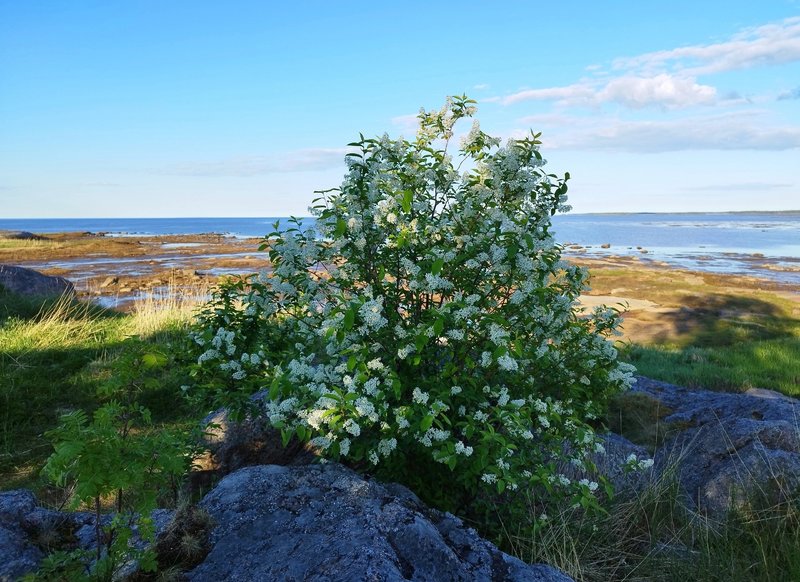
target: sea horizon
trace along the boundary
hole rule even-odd
[[[59,216],[37,217],[12,217],[0,218],[0,231],[9,229],[4,228],[2,224],[16,221],[93,220],[156,220],[179,219],[258,219],[279,218],[283,219],[296,218],[313,218],[309,215],[290,214],[280,216],[258,215],[247,216],[239,215],[192,215],[148,216],[79,216],[63,217]],[[796,209],[772,210],[731,210],[709,211],[630,211],[570,212],[557,214],[556,216],[580,216],[647,215],[702,215],[749,214],[800,214],[800,208]]]

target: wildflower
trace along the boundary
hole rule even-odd
[[[359,436],[361,432],[360,426],[352,419],[347,419],[342,427],[349,433],[355,437]]]
[[[309,443],[313,446],[318,447],[325,449],[329,448],[331,444],[331,440],[324,436],[318,436],[311,439]]]
[[[456,454],[460,454],[467,457],[471,456],[473,452],[473,448],[470,446],[465,446],[462,441],[457,441],[455,445],[455,450]]]
[[[428,402],[429,396],[426,392],[421,391],[417,386],[412,393],[412,398],[414,402],[421,404],[425,404]]]
[[[370,360],[367,364],[367,368],[374,371],[383,370],[384,366],[380,359],[376,358],[372,360]]]
[[[389,439],[383,439],[379,441],[378,446],[378,451],[381,455],[385,456],[389,456],[391,453],[397,446],[397,442],[395,438]]]
[[[518,369],[518,365],[516,361],[507,354],[506,354],[498,358],[497,362],[500,368],[504,370],[511,371],[515,371]]]

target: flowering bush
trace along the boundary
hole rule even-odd
[[[476,120],[462,140],[455,160],[449,154],[456,121],[474,114],[473,100],[458,96],[438,111],[421,111],[416,139],[362,139],[351,145],[359,150],[346,156],[348,171],[341,188],[325,191],[312,209],[317,219],[317,231],[295,220],[288,231],[271,233],[261,248],[269,248],[272,272],[223,287],[202,318],[205,327],[195,335],[203,350],[200,369],[223,375],[226,382],[205,382],[217,396],[231,397],[239,403],[260,387],[269,387],[263,413],[285,436],[309,440],[331,458],[344,460],[409,484],[428,500],[453,509],[487,485],[500,492],[537,486],[551,494],[564,493],[587,506],[598,484],[588,481],[572,482],[554,469],[565,458],[581,467],[598,445],[588,421],[599,416],[608,397],[630,384],[630,367],[616,361],[617,352],[607,337],[619,324],[618,312],[605,307],[586,314],[575,305],[588,280],[585,270],[562,261],[551,233],[551,217],[566,207],[567,179],[544,173],[538,133],[500,146],[500,140],[483,133]]]

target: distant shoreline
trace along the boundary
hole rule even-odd
[[[800,210],[779,210],[775,211],[765,210],[745,210],[743,211],[703,211],[663,212],[588,212],[581,213],[579,212],[570,212],[569,215],[592,216],[613,216],[617,215],[624,216],[647,215],[663,216],[670,215],[761,215],[800,215]]]
[[[209,220],[213,219],[230,220],[271,220],[278,219],[285,220],[293,217],[304,220],[309,220],[314,218],[307,215],[289,215],[277,217],[269,216],[231,216],[219,215],[217,216],[150,216],[146,217],[136,216],[69,217],[8,217],[0,218],[0,225],[5,222],[28,221],[72,221],[133,220],[152,221],[163,220]],[[561,214],[558,216],[622,216],[651,215],[657,216],[680,215],[688,215],[692,216],[709,215],[800,215],[800,209],[791,209],[787,210],[739,210],[717,211],[661,211],[655,212],[645,211],[571,212]],[[1,226],[0,231],[6,231],[13,230]]]

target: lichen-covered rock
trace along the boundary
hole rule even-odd
[[[673,471],[691,502],[699,509],[711,515],[722,517],[732,509],[745,509],[753,499],[775,504],[800,490],[800,401],[770,390],[752,389],[744,393],[724,393],[690,389],[639,377],[634,388],[660,401],[673,411],[663,421],[684,428],[655,453],[656,468],[661,473]]]
[[[42,552],[31,543],[23,531],[19,528],[10,528],[0,525],[0,582],[7,582],[14,581],[28,573],[33,572],[37,569],[43,557]]]
[[[45,553],[40,548],[82,549],[93,550],[96,546],[95,514],[84,512],[62,512],[40,507],[32,491],[22,489],[0,492],[0,582],[17,579],[27,573],[37,571]],[[170,510],[157,509],[151,515],[157,536],[167,528],[174,512]],[[135,571],[137,565],[132,561],[121,571],[120,576],[129,575]],[[100,522],[104,526],[111,524],[112,515],[103,515]],[[135,527],[133,543],[144,549],[145,543],[137,537]]]
[[[365,480],[354,472],[336,463],[294,466],[257,466],[241,469],[225,477],[200,503],[216,524],[210,535],[211,550],[204,562],[187,574],[190,581],[224,580],[383,581],[417,580],[422,581],[481,580],[508,581],[567,582],[570,578],[546,565],[528,565],[500,551],[452,515],[428,509],[408,490],[398,485],[386,486]]]
[[[57,296],[67,293],[74,293],[74,285],[64,278],[44,275],[34,270],[21,267],[0,264],[0,287],[17,294],[28,296]]]
[[[36,501],[32,492],[25,490],[0,492],[0,581],[4,582],[18,579],[25,574],[36,570],[43,556],[42,552],[33,544],[26,529],[23,525],[36,510]]]

